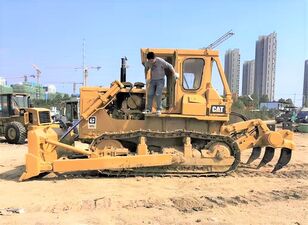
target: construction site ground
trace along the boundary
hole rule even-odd
[[[289,164],[283,169],[275,174],[269,173],[278,159],[280,151],[276,152],[274,160],[265,167],[258,170],[254,169],[260,160],[254,163],[249,167],[242,165],[237,171],[225,177],[205,177],[199,178],[177,177],[151,177],[109,178],[96,176],[91,173],[70,175],[66,174],[56,177],[51,176],[24,182],[17,182],[24,169],[24,159],[27,149],[27,145],[9,145],[1,138],[0,143],[0,224],[156,224],[278,224],[308,224],[308,134],[295,133],[295,140],[297,147]],[[20,213],[9,213],[6,209],[11,207],[21,209]],[[250,150],[241,155],[243,161],[247,160]]]

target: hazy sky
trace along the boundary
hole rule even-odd
[[[241,56],[241,77],[243,61],[254,59],[255,55],[255,43],[259,35],[267,35],[275,30],[278,39],[275,98],[296,98],[296,102],[300,104],[303,87],[304,62],[308,57],[308,0],[260,0],[256,1],[238,0],[213,1],[197,0],[183,1],[161,0],[150,1],[132,0],[107,1],[91,0],[55,0],[51,1],[27,0],[0,0],[0,76],[8,78],[9,84],[23,81],[15,77],[35,73],[32,64],[38,65],[42,71],[42,80],[44,84],[57,83],[58,91],[72,92],[72,85],[58,84],[62,82],[82,82],[82,71],[73,69],[82,65],[82,39],[86,39],[86,64],[94,66],[98,65],[102,67],[100,71],[90,70],[89,84],[107,86],[115,79],[119,79],[120,65],[120,58],[126,55],[129,61],[128,80],[133,81],[143,81],[143,67],[140,62],[140,47],[197,49],[208,45],[229,30],[233,29],[235,35],[218,47],[223,63],[225,51],[230,48],[239,48]]]

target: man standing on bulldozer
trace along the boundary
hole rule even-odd
[[[145,77],[147,85],[148,86],[149,84],[149,87],[147,99],[147,106],[145,112],[144,110],[144,114],[151,113],[152,109],[152,105],[154,96],[155,94],[157,108],[156,112],[158,115],[161,114],[162,104],[161,105],[162,99],[162,94],[165,82],[165,69],[171,71],[173,76],[177,79],[180,78],[179,77],[178,73],[176,73],[172,65],[164,60],[164,59],[155,56],[154,52],[148,52],[147,55],[147,61],[145,64],[145,76],[146,76],[148,70],[151,69],[151,71],[150,80]]]

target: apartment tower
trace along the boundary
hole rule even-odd
[[[255,67],[255,60],[250,60],[252,61],[245,61],[243,65],[243,69],[242,86],[242,95],[252,95],[254,92],[254,85]]]
[[[305,60],[304,75],[303,93],[303,107],[308,107],[308,60]]]
[[[277,40],[277,34],[274,32],[266,36],[260,36],[256,43],[255,60],[255,72],[254,89],[254,93],[259,97],[264,96],[262,95],[267,95],[270,101],[274,101],[275,81],[276,62]]]
[[[239,95],[239,87],[240,67],[240,54],[239,49],[235,49],[231,50],[229,49],[225,54],[225,59],[224,68],[228,83],[232,93],[238,95]]]

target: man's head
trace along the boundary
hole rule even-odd
[[[148,61],[152,63],[155,62],[155,57],[156,57],[154,53],[155,52],[149,52],[148,51],[147,56]]]

